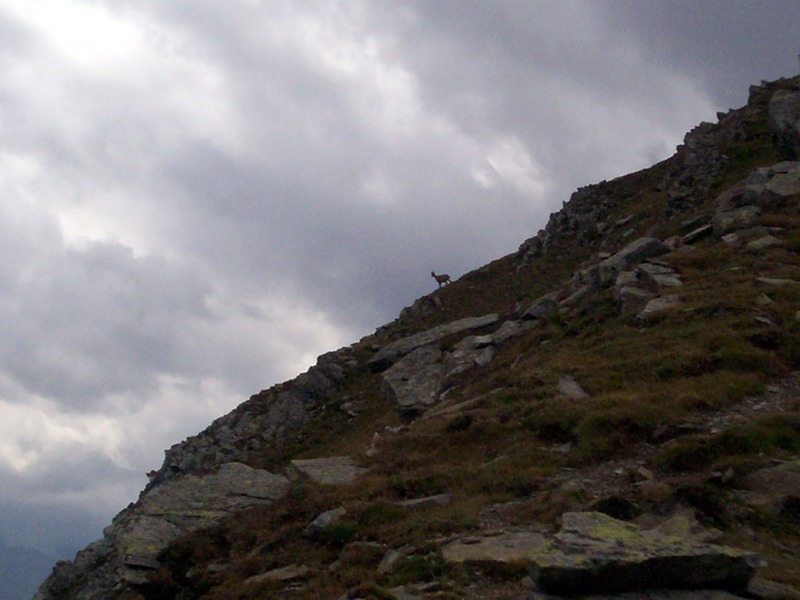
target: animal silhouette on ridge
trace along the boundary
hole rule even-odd
[[[441,274],[437,275],[433,270],[430,275],[438,282],[440,289],[444,285],[452,283],[450,276],[447,274]]]

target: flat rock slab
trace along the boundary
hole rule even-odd
[[[447,368],[442,360],[443,354],[439,349],[433,346],[423,346],[415,350],[397,362],[382,374],[382,395],[384,399],[395,407],[402,418],[408,421],[417,417],[436,403],[443,384]]]
[[[598,512],[564,513],[562,529],[551,541],[534,549],[527,555],[532,565],[532,576],[540,588],[548,592],[564,594],[610,593],[663,588],[745,590],[760,561],[757,555],[747,551],[700,542],[682,534],[680,527],[670,527],[668,531],[658,530],[644,531],[634,524],[617,520]]]
[[[285,567],[277,568],[262,574],[251,577],[244,581],[245,585],[259,585],[266,582],[289,581],[307,578],[311,574],[311,570],[308,566],[293,564]]]
[[[764,277],[759,277],[755,279],[759,283],[779,287],[795,286],[800,285],[800,282],[795,280],[789,279],[772,278]]]
[[[400,501],[395,503],[398,507],[411,509],[436,505],[444,506],[450,504],[452,497],[450,494],[441,494],[437,495]]]
[[[356,466],[351,458],[346,456],[322,458],[291,461],[291,467],[297,472],[308,477],[316,483],[327,485],[344,485],[352,483],[361,474],[367,470]]]
[[[635,317],[639,320],[648,320],[679,305],[681,301],[680,295],[668,295],[666,296],[658,297],[648,301],[643,310]]]
[[[600,262],[600,269],[612,269],[618,272],[627,270],[645,259],[654,257],[669,252],[669,248],[658,239],[650,237],[642,237],[632,242],[615,254],[608,258]]]
[[[640,280],[653,290],[657,291],[664,287],[679,287],[683,284],[679,275],[671,266],[651,263],[643,263],[636,269]]]
[[[444,324],[408,337],[393,342],[380,349],[367,363],[376,371],[385,369],[401,357],[422,346],[430,344],[452,334],[482,327],[495,323],[500,319],[497,314],[493,313],[478,317],[471,317]]]
[[[504,532],[498,535],[467,538],[452,542],[442,547],[442,556],[447,563],[487,563],[499,565],[506,565],[527,559],[528,555],[533,551],[547,543],[547,538],[540,533],[531,531],[519,531],[515,532]]]
[[[559,380],[557,388],[559,393],[571,399],[582,399],[589,398],[588,392],[587,394],[573,376],[569,375],[564,375]]]
[[[157,562],[157,556],[177,537],[214,524],[236,511],[259,504],[268,504],[283,496],[289,484],[288,478],[264,470],[254,469],[240,463],[229,463],[222,466],[217,473],[201,476],[188,476],[173,482],[168,482],[155,487],[141,498],[135,515],[119,522],[114,542],[123,559],[124,564],[138,568],[152,568]]]

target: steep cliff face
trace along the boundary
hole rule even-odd
[[[649,558],[672,569],[653,580],[661,587],[751,587],[750,595],[769,597],[763,587],[800,583],[800,547],[780,530],[797,522],[800,492],[790,468],[765,485],[763,472],[775,461],[792,465],[800,451],[800,395],[793,374],[800,360],[800,167],[800,93],[796,79],[753,86],[747,105],[691,130],[673,157],[639,173],[579,189],[515,255],[502,258],[415,302],[394,321],[349,347],[323,355],[307,373],[255,395],[197,435],[171,447],[140,498],[117,516],[99,541],[56,567],[35,598],[346,597],[526,597],[549,581],[583,581],[578,592],[643,587],[635,566],[628,572],[593,525],[594,542],[572,541],[570,564],[556,563],[551,547],[567,535],[568,523],[599,523],[620,533],[634,530],[603,518],[639,519],[644,535],[614,537],[613,548],[641,563],[641,548],[659,538],[659,554]],[[691,512],[679,537],[647,532],[678,510]],[[785,556],[765,574],[784,583],[750,584],[760,561],[754,551]],[[712,536],[748,547],[747,551],[705,545]],[[551,528],[562,514],[571,514],[554,542]],[[591,558],[591,570],[574,560],[582,547]],[[701,527],[695,518],[718,527],[715,533]],[[608,587],[609,572],[620,582]]]

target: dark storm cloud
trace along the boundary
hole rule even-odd
[[[633,38],[651,63],[682,70],[693,77],[723,109],[738,107],[746,101],[747,87],[761,81],[793,76],[800,70],[798,59],[800,44],[797,34],[800,21],[800,4],[794,0],[770,0],[763,2],[746,1],[722,2],[711,0],[673,0],[643,4],[637,0],[604,0],[600,4],[609,24]]]

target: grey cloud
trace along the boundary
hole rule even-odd
[[[722,2],[710,0],[671,0],[648,3],[645,11],[637,0],[602,0],[602,12],[610,23],[632,37],[652,63],[690,73],[723,108],[740,106],[746,99],[747,87],[760,81],[795,75],[799,71],[797,33],[800,24],[800,4],[793,0],[771,0],[767,2]]]
[[[4,343],[0,350],[0,363],[5,374],[19,383],[27,393],[56,398],[78,410],[92,410],[108,396],[131,390],[144,391],[154,385],[153,379],[160,373],[187,371],[197,372],[197,366],[188,365],[185,343],[193,321],[211,318],[203,303],[210,289],[192,275],[160,259],[134,257],[129,249],[119,245],[95,243],[83,250],[60,248],[45,256],[36,256],[36,248],[29,248],[30,256],[16,256],[20,260],[4,264],[6,301],[0,303],[0,327]],[[25,396],[15,399],[24,403]]]
[[[54,503],[47,505],[32,504],[28,502],[14,502],[0,501],[0,527],[5,533],[5,541],[10,546],[35,548],[51,556],[60,557],[74,557],[75,553],[86,545],[102,536],[102,528],[108,524],[108,515],[105,510],[100,514],[77,507],[66,507],[62,504]]]

